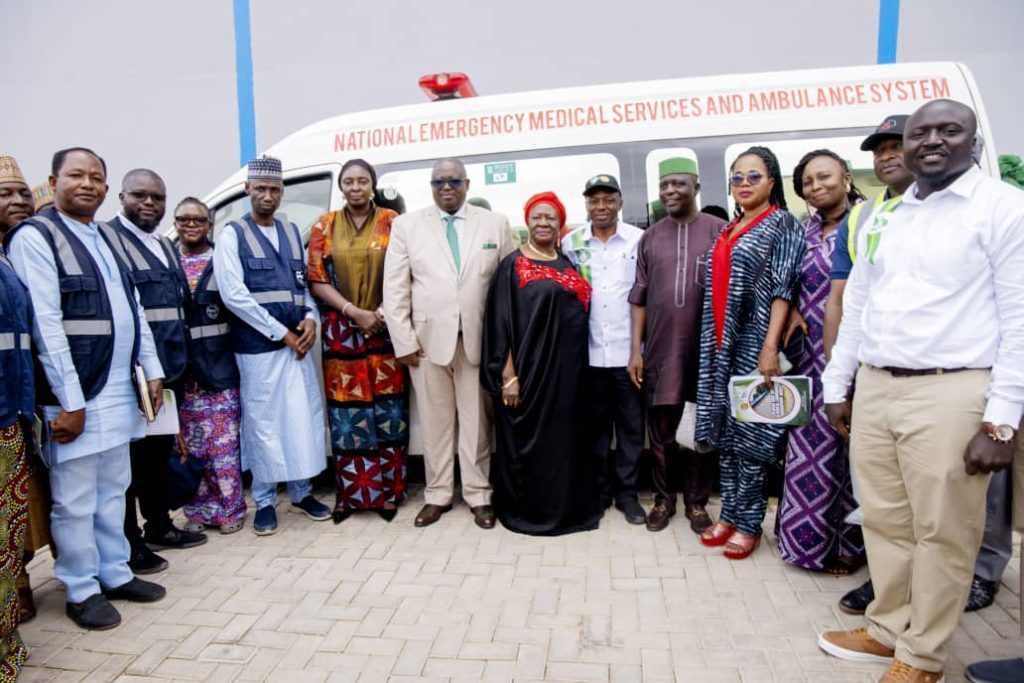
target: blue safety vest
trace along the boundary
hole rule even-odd
[[[216,280],[213,276],[213,264],[212,259],[204,269],[186,307],[187,321],[189,333],[188,366],[190,374],[206,390],[217,391],[238,387],[240,383],[239,373],[231,342],[229,315],[220,297]]]
[[[61,295],[62,324],[79,382],[86,400],[94,399],[106,384],[113,355],[115,330],[112,310],[103,277],[87,248],[65,224],[55,207],[47,207],[41,212],[21,223],[4,237],[6,242],[19,230],[34,228],[41,233],[53,252]],[[133,298],[134,289],[128,276],[128,267],[118,255],[120,240],[111,227],[100,224],[99,232],[113,254],[124,289],[129,299],[135,331],[132,358],[133,368],[138,362],[140,333],[139,322]],[[37,360],[35,381],[40,405],[55,405],[59,404]]]
[[[227,225],[236,231],[239,255],[245,284],[255,300],[288,329],[294,331],[308,312],[305,306],[306,272],[299,230],[293,223],[285,224],[275,218],[275,224],[278,236],[278,250],[263,235],[252,219],[251,214],[246,214],[241,222],[232,222]],[[254,354],[275,351],[285,346],[283,341],[272,341],[240,319],[234,318],[231,324],[231,334],[235,353]]]
[[[181,269],[174,247],[166,237],[159,237],[161,245],[169,265],[164,265],[123,223],[120,219],[116,217],[107,223],[120,237],[118,256],[129,265],[129,277],[136,288],[152,334],[159,359],[165,374],[164,383],[173,382],[183,374],[187,363],[185,316],[184,305],[188,296],[188,288],[185,276]]]
[[[27,290],[18,278],[6,256],[0,250],[0,428],[9,427],[20,416],[30,416],[34,410],[34,388],[31,343],[31,324],[32,312],[31,301]]]

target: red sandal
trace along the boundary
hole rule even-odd
[[[737,531],[729,537],[723,554],[726,558],[734,560],[740,560],[745,559],[750,556],[759,545],[761,538],[761,533],[751,536]],[[738,550],[729,550],[730,547]]]
[[[708,529],[700,535],[700,542],[706,546],[713,547],[724,545],[735,532],[735,526],[730,523],[719,520]]]

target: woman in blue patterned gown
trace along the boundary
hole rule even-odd
[[[710,253],[702,319],[696,441],[719,450],[722,508],[720,519],[701,536],[702,543],[711,546],[725,546],[723,555],[733,560],[748,557],[759,544],[767,503],[764,487],[766,464],[776,460],[785,434],[783,425],[739,423],[732,416],[727,388],[731,377],[756,373],[768,379],[781,375],[778,358],[779,344],[795,292],[805,248],[803,227],[786,209],[780,167],[774,154],[765,147],[752,147],[739,155],[730,168],[730,187],[740,215],[723,230]]]

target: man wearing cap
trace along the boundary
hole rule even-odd
[[[38,212],[53,204],[55,199],[55,195],[52,187],[47,183],[42,183],[32,187],[32,194],[34,199],[35,211]]]
[[[470,184],[464,164],[459,159],[441,159],[434,164],[430,182],[435,205],[395,218],[385,259],[383,297],[384,314],[397,360],[409,368],[421,428],[426,474],[425,503],[413,522],[419,527],[431,525],[452,508],[455,483],[455,451],[458,455],[463,495],[479,528],[492,529],[495,524],[490,480],[490,421],[480,381],[484,307],[490,281],[501,259],[514,249],[507,217],[469,204],[466,199]],[[458,444],[454,443],[457,426]]]
[[[129,440],[144,436],[145,427],[135,390],[135,368],[140,365],[149,381],[146,388],[157,410],[162,406],[162,371],[144,311],[135,295],[126,265],[118,255],[117,237],[112,229],[93,220],[107,193],[105,164],[93,151],[82,148],[70,148],[54,154],[50,182],[56,193],[55,205],[21,223],[6,239],[11,260],[20,279],[28,287],[36,317],[32,335],[41,371],[35,383],[46,435],[41,455],[48,466],[52,493],[51,534],[59,550],[53,571],[66,587],[66,614],[81,627],[96,629],[114,628],[122,618],[107,599],[151,602],[163,598],[164,587],[134,577],[128,564],[130,547],[124,534],[125,494],[130,478]]]
[[[713,523],[706,509],[713,477],[713,456],[685,450],[680,453],[675,434],[686,400],[695,401],[701,316],[704,288],[698,264],[702,255],[712,247],[726,221],[701,212],[695,199],[700,189],[696,161],[676,156],[659,163],[659,198],[669,215],[645,230],[637,246],[636,280],[629,295],[631,315],[631,349],[628,370],[630,378],[646,399],[648,432],[653,458],[652,478],[656,503],[647,516],[647,528],[652,531],[663,530],[676,511],[676,492],[668,474],[668,461],[680,461],[685,514],[693,531],[699,535]]]
[[[166,187],[159,175],[149,169],[135,169],[124,175],[120,197],[122,211],[108,222],[121,239],[123,259],[129,264],[130,276],[139,294],[165,375],[165,387],[179,391],[178,383],[186,363],[186,333],[183,307],[186,301],[188,286],[172,243],[156,231],[166,210]],[[138,574],[156,573],[167,568],[168,562],[148,548],[189,548],[206,543],[206,536],[175,527],[170,518],[166,492],[168,471],[167,464],[175,445],[175,435],[150,435],[131,444],[132,480],[126,495],[125,533],[132,547],[131,568]],[[139,528],[136,503],[145,519],[145,535]]]
[[[900,197],[914,180],[914,174],[906,168],[903,158],[903,135],[908,115],[893,115],[888,117],[861,144],[861,150],[873,152],[875,176],[886,185],[886,190],[873,200],[856,205],[839,226],[831,273],[831,287],[827,304],[824,331],[827,357],[836,338],[842,314],[842,299],[846,283],[863,240],[864,226],[870,225],[877,210],[885,201]],[[1008,471],[993,473],[987,495],[985,532],[975,565],[974,578],[965,611],[974,611],[991,605],[1006,567],[1012,554],[1011,499]],[[839,601],[840,610],[850,614],[863,614],[874,597],[873,583],[869,579],[860,586],[846,593]]]
[[[236,222],[230,222],[220,234],[213,258],[215,278],[224,304],[234,316],[230,329],[240,375],[240,392],[242,404],[241,447],[243,468],[252,471],[251,495],[257,510],[252,527],[257,535],[275,534],[278,527],[275,505],[278,482],[286,482],[292,509],[318,522],[331,518],[331,510],[313,497],[310,479],[326,467],[323,404],[314,359],[309,353],[316,340],[316,306],[305,282],[305,253],[298,228],[282,216],[274,216],[282,201],[284,188],[281,161],[265,155],[249,162],[245,188],[253,209]]]
[[[832,356],[822,378],[826,412],[839,434],[849,434],[875,598],[866,610],[867,628],[823,633],[818,645],[833,656],[856,661],[893,661],[882,681],[938,682],[943,676],[948,644],[968,597],[975,558],[981,541],[989,473],[1011,466],[1024,404],[1024,220],[1024,194],[985,174],[973,164],[977,119],[969,106],[942,98],[923,105],[907,119],[903,140],[905,164],[917,177],[902,197],[882,204],[866,233],[844,295],[844,315]],[[855,374],[857,386],[852,408],[849,393]]]
[[[593,415],[593,453],[596,460],[596,485],[604,508],[614,502],[630,524],[644,524],[647,517],[637,499],[639,458],[643,443],[643,398],[627,372],[631,348],[630,310],[629,295],[636,279],[637,247],[643,231],[618,219],[622,201],[619,183],[613,175],[601,174],[588,179],[583,193],[589,221],[568,234],[563,241],[563,251],[593,288],[589,322],[589,360],[588,379]],[[608,458],[613,431],[618,446],[613,458]]]

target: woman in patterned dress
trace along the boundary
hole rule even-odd
[[[790,430],[786,459],[783,496],[779,508],[779,545],[782,559],[796,566],[838,574],[848,574],[863,562],[864,546],[859,527],[845,523],[845,518],[856,506],[852,492],[845,444],[829,423],[824,411],[821,376],[826,363],[823,329],[824,311],[830,288],[830,273],[837,229],[855,203],[863,199],[844,160],[830,150],[815,150],[804,156],[793,170],[794,189],[815,211],[804,224],[806,252],[802,267],[798,305],[791,313],[787,334],[798,329],[803,331],[802,353],[791,359],[796,365],[796,374],[809,376],[812,381],[813,410],[811,423]]]
[[[246,510],[241,472],[239,431],[240,425],[240,396],[238,385],[219,390],[203,385],[200,374],[191,365],[185,376],[182,402],[179,411],[182,439],[188,451],[204,462],[204,476],[193,500],[182,508],[189,521],[185,526],[186,530],[198,532],[208,527],[218,528],[221,534],[235,533],[242,528]],[[208,208],[200,200],[190,197],[180,201],[174,212],[175,227],[179,238],[180,262],[193,294],[205,272],[212,268],[213,246],[209,240],[210,216]],[[202,352],[197,344],[189,347],[189,354]],[[203,305],[193,301],[190,305]]]
[[[723,230],[711,251],[702,319],[696,441],[719,452],[722,507],[720,519],[700,536],[704,545],[725,546],[723,555],[733,560],[748,557],[759,544],[767,503],[764,487],[766,465],[776,460],[786,427],[770,424],[738,423],[732,415],[727,388],[731,377],[758,373],[767,381],[782,374],[777,353],[800,271],[805,248],[803,230],[796,218],[786,210],[781,174],[776,156],[766,147],[752,147],[737,157],[730,169],[730,187],[741,214]]]
[[[32,310],[29,295],[0,248],[0,380],[0,683],[16,682],[28,652],[16,628],[20,620],[17,584],[23,565],[28,513],[28,487],[29,471],[26,457],[32,437],[30,425],[34,408],[34,389],[30,337],[32,329]],[[0,237],[11,227],[32,214],[32,195],[12,157],[0,157]]]
[[[336,500],[332,517],[337,525],[357,510],[374,510],[389,523],[395,516],[398,504],[405,498],[405,459],[408,442],[408,413],[407,380],[404,368],[397,363],[381,310],[384,260],[395,212],[373,204],[377,173],[365,160],[352,159],[343,166],[338,183],[346,202],[343,209],[323,215],[312,227],[308,249],[308,283],[321,308],[324,380],[336,483]]]

